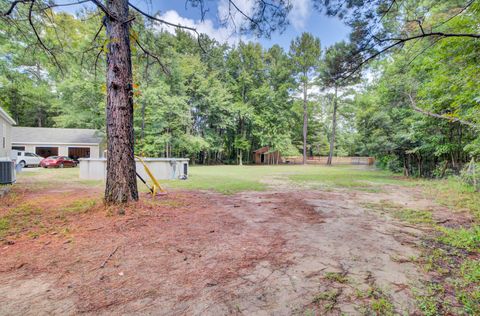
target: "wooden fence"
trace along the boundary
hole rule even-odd
[[[372,157],[332,157],[332,165],[373,165],[376,160]],[[328,157],[324,156],[316,156],[312,157],[307,157],[307,164],[326,164]],[[303,156],[291,156],[289,157],[284,157],[283,159],[285,163],[290,164],[303,164]]]

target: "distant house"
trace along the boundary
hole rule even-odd
[[[282,159],[279,151],[274,151],[270,152],[270,146],[266,146],[253,151],[254,157],[254,163],[257,164],[277,164],[282,163]]]
[[[91,129],[50,128],[28,127],[12,127],[12,149],[36,153],[38,155],[43,157],[54,156],[67,156],[74,159],[83,158],[100,158],[103,152],[102,143],[102,138],[97,130]]]
[[[0,106],[0,160],[11,160],[11,145],[12,125],[15,125],[16,123]]]

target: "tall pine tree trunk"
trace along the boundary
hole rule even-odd
[[[335,85],[335,90],[333,106],[332,126],[332,133],[330,141],[329,155],[327,161],[327,165],[331,165],[334,151],[336,132],[336,123],[337,103],[337,88]]]
[[[109,0],[105,3],[108,9],[116,18],[107,17],[105,22],[107,35],[109,41],[107,55],[107,75],[106,79],[107,91],[107,100],[106,117],[108,150],[107,157],[107,175],[105,193],[105,202],[111,204],[122,203],[138,199],[134,153],[133,106],[133,85],[131,55],[129,32],[128,14],[129,10],[128,0]]]
[[[308,122],[308,118],[307,97],[307,83],[304,83],[303,88],[303,164],[305,165],[307,162],[307,140]]]

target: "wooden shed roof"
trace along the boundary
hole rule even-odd
[[[265,153],[269,151],[269,146],[265,146],[265,147],[260,148],[252,152],[260,154]]]

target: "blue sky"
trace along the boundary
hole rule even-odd
[[[203,22],[201,20],[200,9],[189,6],[185,7],[185,0],[133,0],[133,2],[144,10],[151,14],[159,13],[162,18],[170,22],[195,27],[201,32],[213,37],[222,42],[227,41],[231,43],[237,42],[240,38],[245,41],[258,41],[263,45],[267,47],[278,44],[288,50],[291,40],[303,32],[309,32],[320,38],[323,47],[329,46],[336,42],[348,37],[349,29],[342,22],[335,18],[328,17],[317,11],[313,7],[312,0],[291,0],[293,8],[288,17],[290,24],[285,31],[281,34],[277,32],[272,34],[270,39],[262,38],[255,38],[251,36],[240,36],[234,31],[232,22],[227,26],[219,24],[222,16],[225,16],[227,0],[207,0],[208,11]],[[255,0],[237,0],[236,3],[244,12],[248,12],[252,10]],[[243,18],[239,13],[234,17],[237,25],[242,22]],[[158,28],[170,31],[174,29],[159,25]],[[79,9],[74,7],[69,7],[68,11],[73,12]],[[72,2],[67,0],[57,1],[60,2]]]

